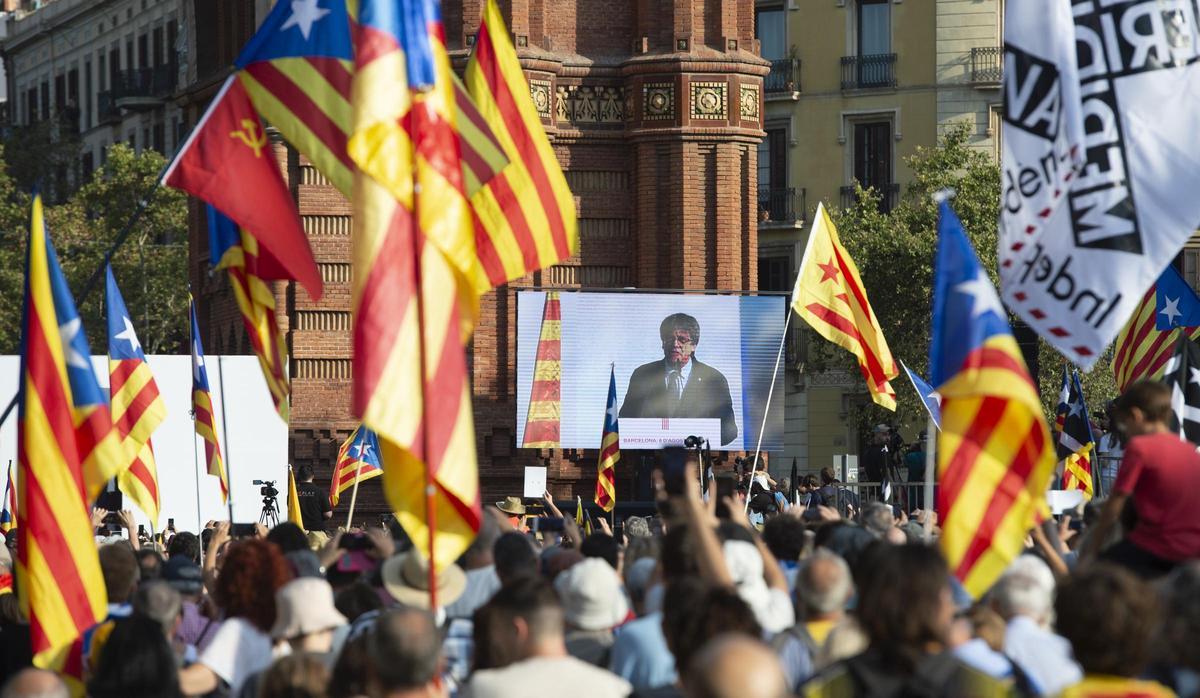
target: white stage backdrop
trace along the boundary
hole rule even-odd
[[[286,493],[288,453],[287,425],[277,416],[255,356],[206,356],[220,444],[228,469],[236,522],[256,522],[263,504],[258,487],[251,484],[254,479],[277,481],[282,518],[286,518]],[[198,522],[229,517],[221,501],[217,479],[206,474],[203,443],[194,433],[191,417],[191,358],[187,355],[152,355],[147,357],[167,409],[167,418],[153,435],[162,507],[159,527],[164,529],[169,518],[174,518],[176,529],[196,531]],[[19,383],[19,356],[0,356],[0,411],[16,394]],[[17,416],[15,411],[0,429],[0,469],[16,458]],[[92,362],[103,389],[107,391],[107,357],[93,355]],[[126,498],[126,506],[134,510],[139,523],[148,524],[148,518]],[[231,398],[227,405],[220,390],[222,373]],[[227,419],[228,444],[221,429],[223,419]],[[197,510],[197,473],[199,482],[199,516]]]

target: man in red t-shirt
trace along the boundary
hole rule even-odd
[[[1091,532],[1083,557],[1088,559],[1105,541],[1131,498],[1137,521],[1124,539],[1104,552],[1103,558],[1127,567],[1144,578],[1152,579],[1167,573],[1181,561],[1200,558],[1200,458],[1195,445],[1180,438],[1169,426],[1172,416],[1171,389],[1163,383],[1139,380],[1117,400],[1114,410],[1116,425],[1129,439],[1118,475],[1095,530]]]

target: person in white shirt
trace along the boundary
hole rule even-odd
[[[272,637],[268,634],[276,620],[276,591],[291,579],[291,571],[283,555],[275,545],[259,539],[234,541],[225,552],[215,583],[214,600],[225,616],[225,620],[211,642],[195,663],[180,672],[180,686],[185,695],[202,695],[217,689],[223,683],[229,686],[231,694],[236,695],[242,684],[249,676],[268,667],[275,656]],[[228,535],[228,523],[223,523],[217,535]]]
[[[990,592],[993,608],[1006,622],[1004,653],[1027,673],[1037,695],[1057,695],[1060,691],[1082,679],[1082,672],[1074,659],[1069,641],[1050,630],[1055,583],[1053,573],[1043,561],[1030,555],[1022,555],[1013,562]]]
[[[479,612],[488,615],[490,626],[488,636],[489,641],[505,647],[503,652],[487,652],[488,656],[515,654],[516,661],[505,666],[478,670],[458,696],[465,698],[508,698],[525,687],[545,687],[568,690],[572,698],[623,698],[631,693],[632,687],[628,682],[610,672],[569,656],[565,644],[563,608],[553,590],[544,582],[533,578],[520,580],[501,589]]]

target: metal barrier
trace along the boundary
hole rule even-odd
[[[836,509],[843,515],[847,515],[847,505],[854,506],[856,516],[867,505],[873,502],[881,502],[899,506],[903,511],[910,513],[917,509],[930,509],[936,502],[937,485],[934,489],[934,500],[926,507],[924,483],[896,482],[888,482],[885,492],[884,482],[849,482],[832,485],[833,490],[831,495],[827,497],[826,505]]]

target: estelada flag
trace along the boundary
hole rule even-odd
[[[117,477],[118,486],[149,518],[152,528],[157,528],[161,501],[158,482],[156,461],[150,436],[166,418],[166,407],[133,326],[130,315],[118,287],[110,264],[106,270],[106,314],[108,333],[109,392],[114,426],[126,452],[121,471]]]
[[[870,303],[856,266],[840,242],[836,229],[822,203],[818,205],[792,296],[792,307],[819,335],[855,354],[873,401],[893,412],[896,407],[895,392],[889,381],[900,374]]]
[[[931,382],[942,397],[942,427],[937,440],[937,508],[943,531],[939,543],[951,570],[973,597],[982,596],[1024,546],[1026,534],[1045,505],[1045,496],[1056,462],[1054,448],[1036,388],[1029,375],[996,290],[977,257],[956,215],[944,200],[939,203],[938,240],[933,289],[933,320],[930,354]]]
[[[253,235],[290,276],[303,285],[313,300],[319,300],[322,293],[322,281],[289,190],[283,179],[265,130],[240,81],[232,75],[226,81],[165,173],[164,182],[211,204]]]
[[[611,512],[616,505],[615,478],[615,465],[621,459],[618,414],[617,393],[615,383],[615,366],[610,371],[610,382],[607,399],[600,454],[599,455],[596,491],[594,497],[594,502],[606,512]]]
[[[17,586],[21,610],[29,622],[28,630],[35,666],[62,668],[72,642],[107,614],[107,598],[90,519],[90,501],[119,469],[123,453],[111,421],[107,400],[96,381],[85,332],[44,225],[41,197],[35,195],[27,256],[21,349],[21,381],[18,434],[18,523]]]
[[[342,492],[352,487],[356,481],[360,483],[383,474],[378,438],[372,430],[360,425],[340,446],[329,493],[331,506],[338,506]]]

